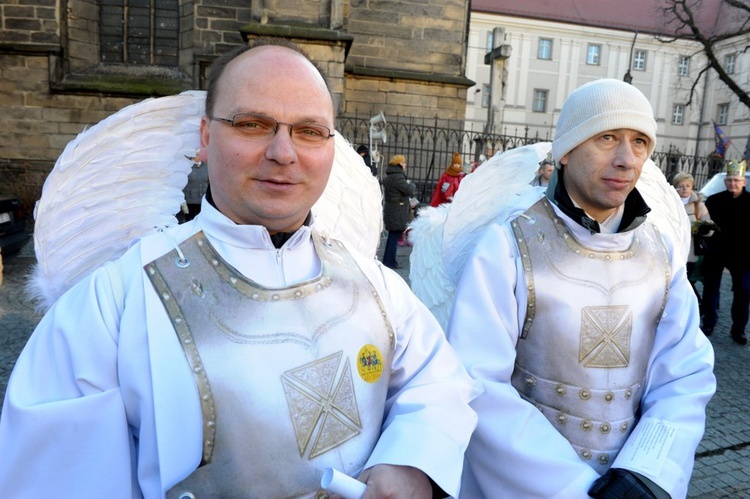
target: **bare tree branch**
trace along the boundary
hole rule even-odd
[[[696,21],[694,11],[700,8],[699,0],[666,0],[661,10],[669,24],[677,35],[675,38],[658,37],[659,40],[665,43],[669,43],[687,35],[696,40],[701,46],[708,63],[694,79],[691,88],[688,104],[692,101],[701,77],[709,69],[716,71],[718,77],[739,99],[741,103],[750,109],[750,96],[734,79],[725,69],[719,60],[715,50],[716,45],[721,42],[750,34],[750,17],[745,13],[750,13],[750,4],[745,0],[723,0],[724,4],[745,12],[737,13],[738,19],[743,19],[743,22],[730,32],[721,33],[703,32],[701,26]],[[743,52],[750,50],[750,45],[745,45]]]
[[[688,107],[692,104],[693,98],[697,92],[697,88],[700,82],[701,77],[712,67],[710,65],[706,65],[700,70],[698,74],[693,80],[689,94],[689,98],[685,105]]]
[[[750,5],[746,4],[743,2],[739,0],[725,0],[726,3],[731,6],[739,9],[744,10],[750,13]]]

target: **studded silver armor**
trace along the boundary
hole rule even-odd
[[[173,251],[145,267],[172,321],[194,374],[204,414],[203,461],[198,469],[168,492],[169,498],[212,497],[323,497],[319,482],[325,468],[332,467],[351,475],[361,470],[379,438],[394,347],[394,336],[378,294],[341,243],[314,235],[315,248],[322,261],[322,275],[305,283],[280,289],[267,289],[243,277],[219,257],[201,232],[180,245],[182,256]]]
[[[550,422],[571,444],[581,458],[601,474],[608,469],[635,425],[656,327],[665,306],[671,271],[666,250],[654,227],[647,223],[635,228],[632,243],[626,251],[596,251],[583,246],[567,229],[544,198],[511,223],[520,250],[528,294],[526,318],[517,347],[517,358],[511,382],[523,397],[538,407]]]

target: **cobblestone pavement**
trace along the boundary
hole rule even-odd
[[[688,494],[689,498],[725,498],[750,497],[750,384],[748,380],[750,354],[748,348],[736,345],[729,337],[731,293],[729,277],[726,273],[722,285],[719,321],[711,339],[715,349],[716,361],[715,371],[718,381],[718,391],[707,407],[708,415],[706,433],[697,451],[695,467]],[[10,371],[25,342],[40,318],[24,291],[24,285],[34,263],[33,250],[30,242],[19,254],[4,260],[5,267],[2,286],[0,290],[0,399],[4,395]],[[402,268],[397,270],[408,282],[410,248],[406,246],[398,248],[397,259]]]

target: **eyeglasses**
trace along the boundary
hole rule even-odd
[[[321,146],[334,136],[331,129],[323,125],[307,122],[291,123],[280,122],[269,116],[253,113],[241,113],[234,115],[231,119],[215,117],[209,117],[209,120],[216,121],[229,125],[247,138],[257,140],[267,140],[276,135],[280,125],[287,125],[289,129],[289,134],[294,144],[299,146],[316,147]]]

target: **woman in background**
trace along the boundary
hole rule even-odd
[[[398,154],[391,158],[386,169],[386,177],[383,182],[384,200],[384,225],[388,235],[382,260],[384,265],[393,269],[399,268],[396,259],[398,243],[407,227],[411,208],[409,200],[415,193],[415,185],[407,179],[406,172],[407,165],[405,156]]]

